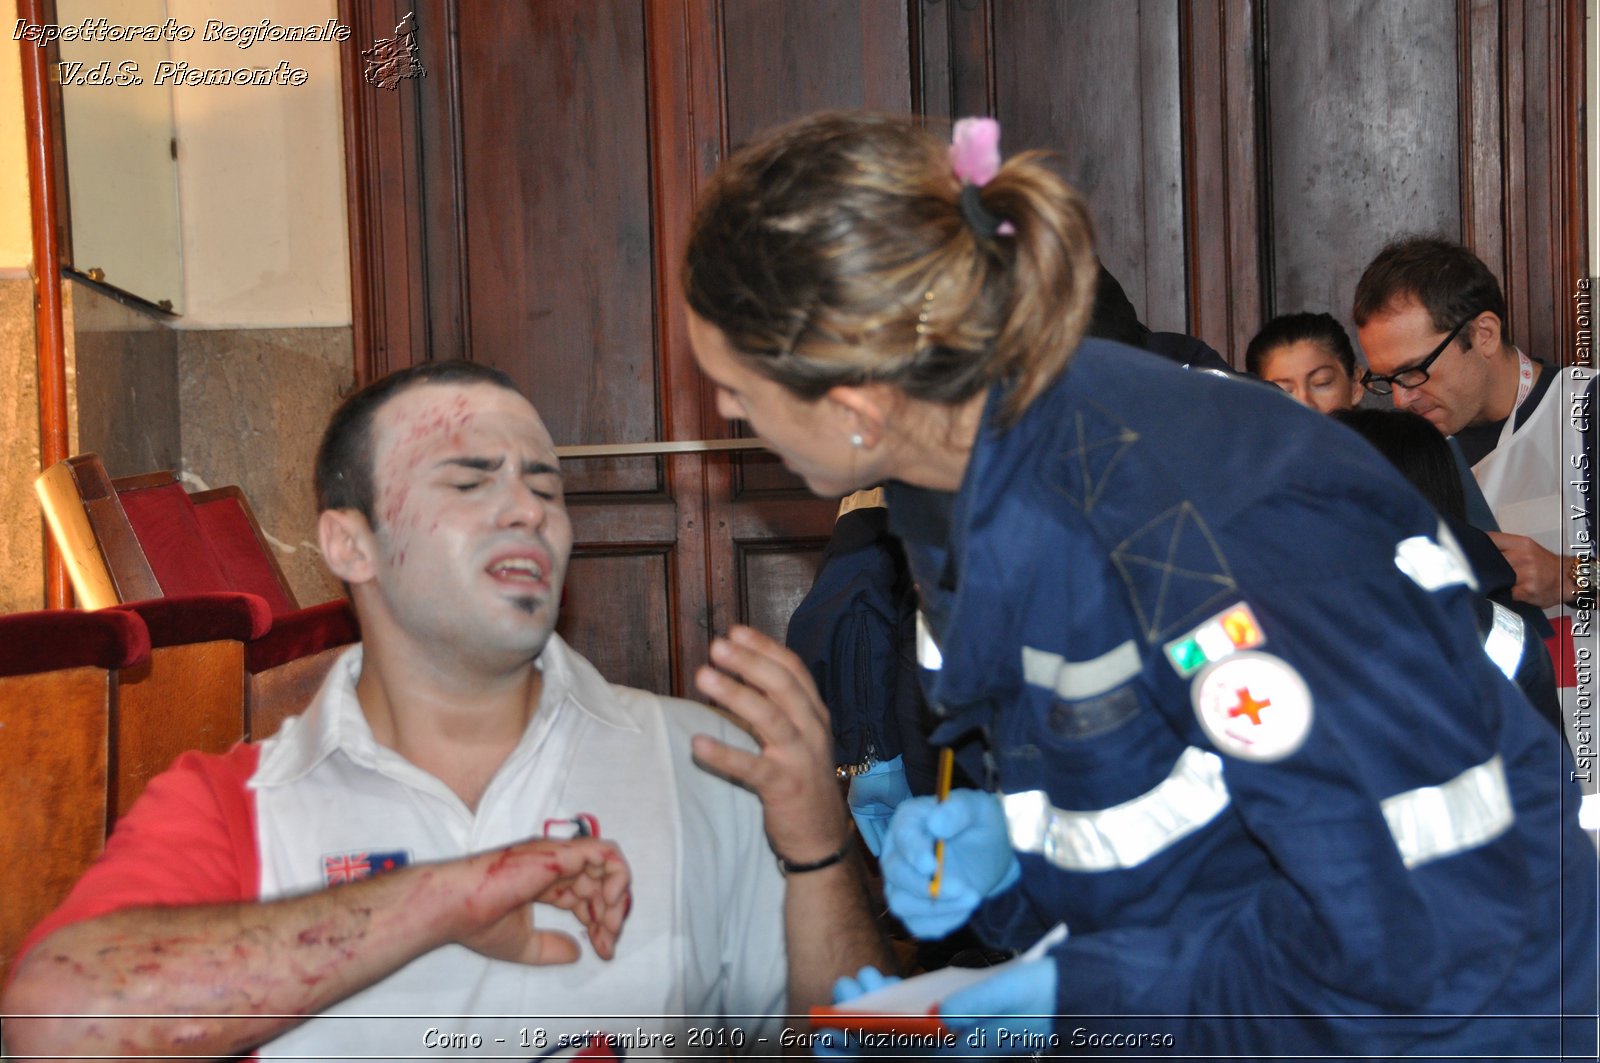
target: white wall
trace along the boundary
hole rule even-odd
[[[173,322],[180,328],[241,328],[344,326],[351,322],[338,43],[261,41],[241,50],[236,43],[202,40],[207,19],[243,26],[267,19],[276,25],[318,25],[337,17],[337,0],[166,0],[166,16],[196,31],[191,41],[170,43],[172,59],[197,67],[274,68],[281,60],[307,73],[304,85],[172,87],[172,104],[179,156],[179,201],[185,314]],[[20,275],[32,259],[18,45],[8,39],[0,50],[0,274]],[[113,21],[117,4],[99,12]],[[93,90],[102,94],[123,91],[113,86]]]
[[[19,45],[7,40],[0,50],[0,276],[23,275],[32,259],[31,236],[21,81],[21,55]],[[14,15],[15,5],[7,5]]]
[[[174,88],[187,313],[176,323],[184,328],[347,326],[351,320],[338,43],[258,42],[246,50],[226,41],[203,42],[203,27],[209,18],[236,25],[268,19],[279,25],[319,24],[337,17],[336,0],[167,0],[168,16],[197,30],[193,40],[172,43],[173,60],[198,67],[276,67],[281,60],[308,73],[300,86],[187,86]]]
[[[63,39],[59,44],[61,90],[72,245],[66,252],[77,270],[178,313],[184,310],[181,221],[178,212],[177,164],[173,156],[173,92],[155,83],[160,63],[171,58],[167,41],[92,41]],[[119,26],[157,26],[166,18],[165,0],[56,0],[56,18],[62,26],[78,25],[98,15]]]

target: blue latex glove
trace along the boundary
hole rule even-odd
[[[1000,799],[992,793],[964,789],[953,791],[943,803],[932,797],[911,798],[900,805],[891,822],[880,861],[888,907],[913,934],[922,939],[942,938],[964,924],[982,900],[1008,888],[1020,877],[1020,865],[1011,847]],[[946,840],[939,897],[930,898],[930,884],[936,868],[935,841]]]
[[[895,976],[884,975],[875,968],[868,966],[861,969],[855,977],[841,977],[835,983],[833,989],[833,1004],[842,1004],[901,980]],[[813,1055],[838,1058],[854,1057],[860,1054],[860,1045],[842,1029],[828,1028],[817,1031],[817,1038],[812,1045]]]
[[[942,1002],[940,1012],[942,1021],[959,1039],[968,1052],[995,1055],[1035,1053],[1052,1049],[1052,1017],[1056,1009],[1057,967],[1054,959],[1047,955],[1018,965],[982,982],[953,993]]]
[[[847,798],[851,813],[866,844],[875,857],[881,853],[884,838],[894,811],[899,804],[911,797],[902,756],[876,762],[867,771],[852,777]]]

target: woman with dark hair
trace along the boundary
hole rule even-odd
[[[1434,507],[1440,514],[1457,521],[1466,521],[1466,504],[1457,465],[1445,438],[1425,419],[1408,411],[1388,409],[1358,409],[1335,412],[1335,418],[1353,429],[1377,449]]]
[[[1361,398],[1362,388],[1356,369],[1354,350],[1343,326],[1329,314],[1302,312],[1274,317],[1251,339],[1246,352],[1246,368],[1249,373],[1275,385],[1303,404],[1324,413],[1355,407]]]
[[[691,228],[684,273],[693,348],[724,416],[745,420],[816,493],[833,496],[884,481],[892,530],[904,541],[922,607],[919,657],[938,732],[980,787],[903,802],[890,822],[881,863],[891,908],[918,937],[937,938],[968,922],[991,945],[1021,949],[1063,922],[1072,932],[1041,955],[942,1001],[942,1020],[988,1053],[1067,1045],[1086,1031],[1039,1015],[1146,1016],[1095,1022],[1120,1045],[1180,1045],[1185,1053],[1229,1055],[1537,1054],[1594,1042],[1593,1025],[1548,1018],[1593,1004],[1593,850],[1575,822],[1576,791],[1547,769],[1560,745],[1478,648],[1465,565],[1425,502],[1370,449],[1351,447],[1342,428],[1271,396],[1103,341],[1083,338],[1097,276],[1087,210],[1051,156],[1029,152],[1000,164],[997,123],[962,121],[948,146],[908,118],[838,113],[808,117],[764,136],[729,159],[708,186]]]

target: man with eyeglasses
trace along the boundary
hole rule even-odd
[[[1355,291],[1353,316],[1369,367],[1361,382],[1373,394],[1392,396],[1393,406],[1420,414],[1459,445],[1501,528],[1489,533],[1516,573],[1514,596],[1545,609],[1557,633],[1550,647],[1563,693],[1569,740],[1579,755],[1578,773],[1587,775],[1584,827],[1600,828],[1593,755],[1591,707],[1576,687],[1581,673],[1593,674],[1593,635],[1585,619],[1594,602],[1595,493],[1590,486],[1594,470],[1593,369],[1576,365],[1563,368],[1531,358],[1509,342],[1506,333],[1506,304],[1500,285],[1484,263],[1464,247],[1438,238],[1412,237],[1387,245],[1364,271]],[[1578,644],[1592,656],[1578,660],[1573,621],[1578,620]]]

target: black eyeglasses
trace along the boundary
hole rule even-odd
[[[1479,315],[1473,314],[1462,321],[1448,333],[1442,342],[1417,364],[1390,375],[1376,376],[1371,373],[1370,369],[1363,373],[1360,381],[1364,388],[1376,395],[1390,395],[1395,385],[1410,389],[1419,387],[1429,379],[1429,368],[1449,346],[1463,328]]]

